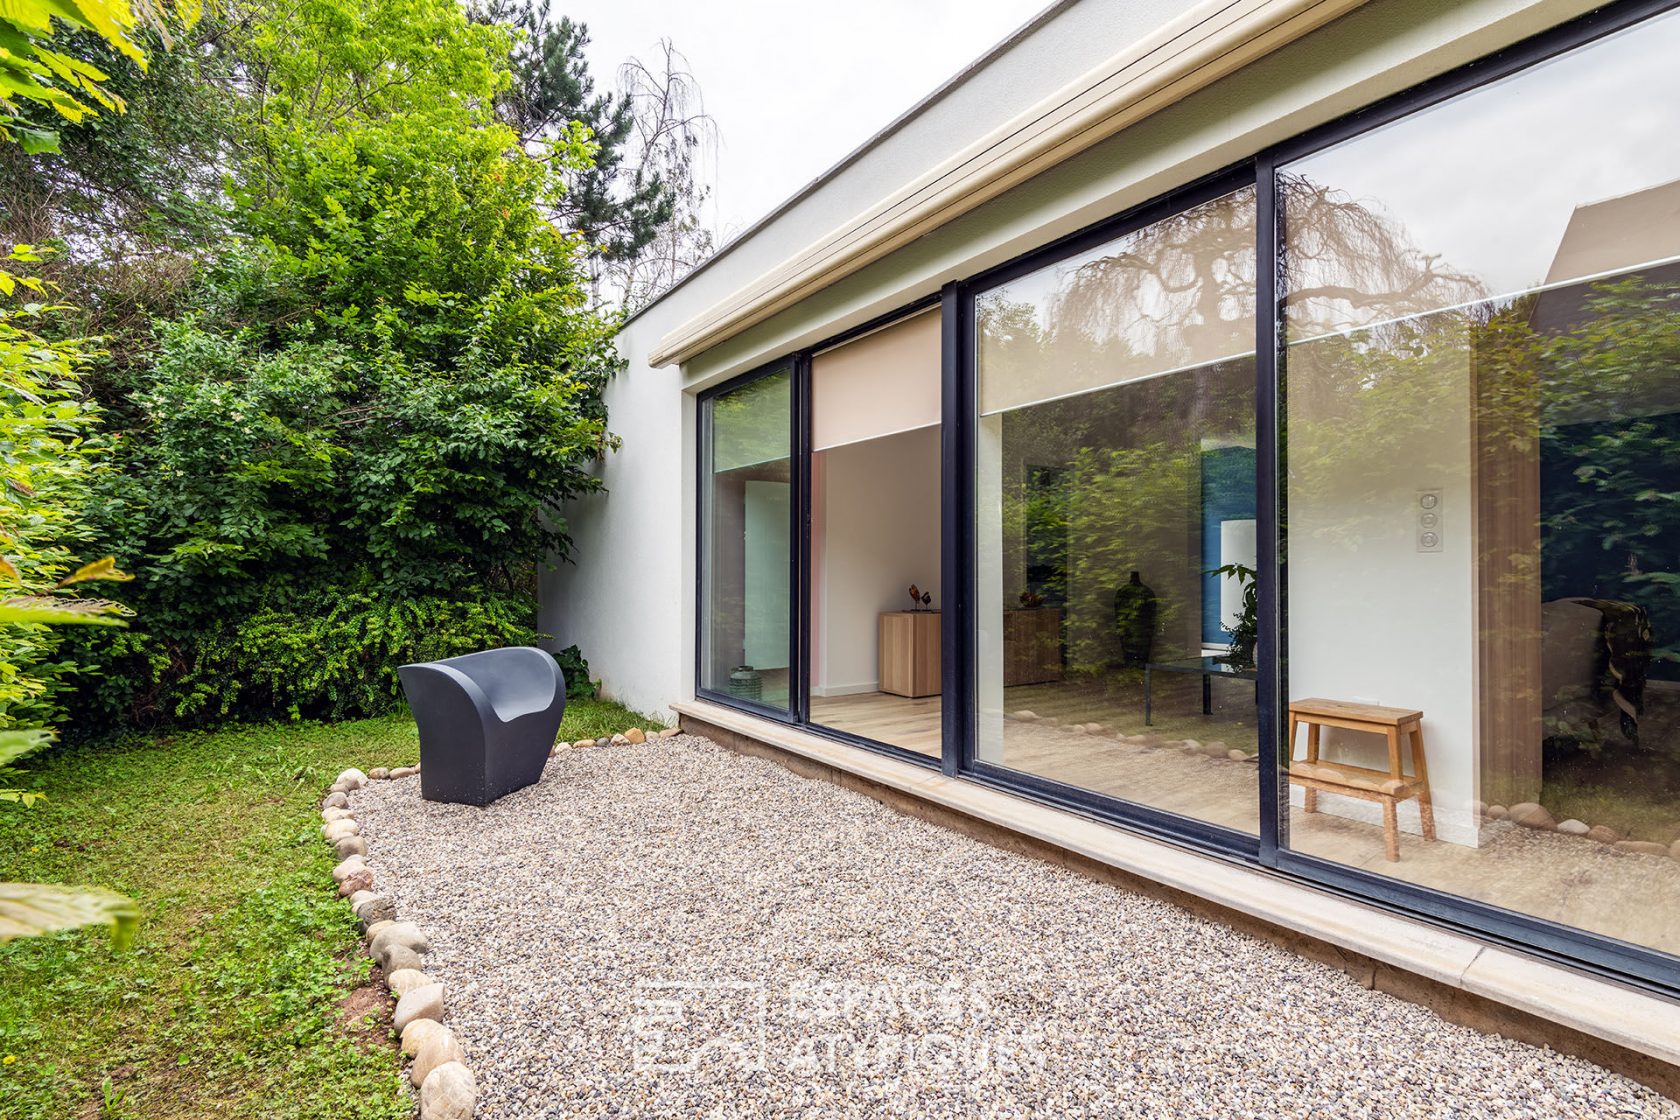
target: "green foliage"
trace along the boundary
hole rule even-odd
[[[609,261],[630,261],[643,251],[676,216],[676,194],[656,168],[648,168],[631,158],[632,139],[637,126],[632,97],[621,94],[597,94],[583,54],[590,40],[587,27],[564,16],[552,17],[548,0],[491,0],[474,14],[482,22],[509,27],[517,32],[509,58],[513,79],[497,98],[499,114],[516,133],[522,145],[539,158],[546,158],[557,138],[563,143],[577,123],[586,126],[597,148],[594,160],[562,169],[567,188],[553,217],[558,225],[580,232],[591,247]]]
[[[574,644],[556,653],[555,657],[565,679],[568,700],[592,700],[598,696],[598,688],[590,678],[588,664],[579,647]]]
[[[1224,659],[1228,664],[1240,669],[1252,669],[1255,664],[1255,649],[1258,633],[1257,610],[1257,570],[1236,562],[1209,570],[1208,574],[1236,580],[1241,590],[1242,604],[1236,624],[1231,630],[1231,649]]]
[[[336,719],[387,712],[399,705],[401,695],[396,666],[460,655],[490,646],[529,645],[535,641],[529,600],[522,595],[489,593],[463,600],[429,597],[389,600],[365,592],[343,594],[324,614],[267,607],[249,618],[197,635],[194,668],[180,681],[177,715],[222,717],[239,712]]]
[[[0,142],[15,142],[31,153],[57,150],[56,130],[27,119],[29,109],[42,108],[71,123],[85,121],[102,110],[121,111],[123,103],[106,88],[107,74],[74,52],[66,51],[54,38],[71,29],[97,37],[143,68],[148,60],[139,41],[142,28],[163,29],[165,9],[147,3],[137,9],[126,0],[11,0],[0,8]],[[189,25],[198,16],[198,4],[181,0],[174,10]]]
[[[117,624],[116,607],[102,600],[76,598],[73,588],[89,581],[126,579],[109,558],[77,566],[71,546],[89,536],[79,517],[95,467],[95,448],[89,437],[97,415],[81,395],[78,377],[88,354],[80,343],[48,341],[30,328],[49,308],[28,304],[0,310],[0,577],[17,592],[0,599],[0,728],[0,778],[11,780],[19,773],[11,764],[42,747],[51,739],[48,730],[18,725],[52,718],[63,668],[52,627],[69,623]],[[138,914],[131,901],[109,891],[29,882],[0,882],[0,942],[90,925],[108,926],[117,945],[128,943]],[[45,292],[39,280],[1,272],[5,294]],[[0,787],[0,801],[31,806],[41,799],[38,791]],[[26,245],[11,251],[10,261],[33,261],[37,256]]]
[[[138,723],[277,715],[339,717],[386,711],[395,700],[395,664],[532,638],[534,562],[569,545],[558,503],[600,486],[593,462],[610,445],[600,391],[616,366],[610,319],[592,311],[578,261],[580,242],[546,221],[566,169],[585,167],[594,149],[579,126],[558,131],[541,161],[525,154],[493,108],[507,81],[508,31],[470,22],[453,0],[315,0],[260,15],[247,33],[253,95],[241,107],[253,139],[236,158],[230,221],[242,232],[201,269],[188,310],[153,322],[144,360],[110,371],[102,387],[119,439],[92,506],[101,541],[140,577],[124,599],[140,611],[142,633],[78,638],[77,663],[87,669],[77,711],[92,731],[113,719]]]

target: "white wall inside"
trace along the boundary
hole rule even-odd
[[[813,456],[813,587],[811,693],[818,697],[877,691],[878,683],[878,618],[880,611],[909,609],[907,589],[911,583],[934,594],[934,608],[940,607],[940,428],[929,427],[834,448]]]
[[[1359,417],[1324,406],[1328,382],[1352,375],[1332,362],[1317,363],[1311,345],[1291,350],[1288,565],[1288,687],[1290,699],[1319,698],[1420,709],[1439,838],[1475,846],[1477,777],[1475,557],[1471,492],[1470,371],[1468,361],[1439,365],[1409,416],[1390,415],[1395,426],[1379,449],[1337,436],[1359,430]],[[1376,735],[1325,729],[1322,758],[1387,769],[1386,743]],[[1418,491],[1441,490],[1442,544],[1440,551],[1418,550]],[[1376,823],[1382,818],[1379,804],[1321,794],[1320,811]],[[1421,832],[1415,800],[1400,806],[1401,828]],[[1304,757],[1306,733],[1299,732],[1296,757]],[[1309,438],[1319,454],[1304,450]]]
[[[759,668],[786,668],[790,652],[790,601],[789,594],[791,502],[791,487],[785,482],[747,481],[744,494],[744,550],[745,620],[744,647],[747,663]]]

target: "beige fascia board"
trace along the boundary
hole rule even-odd
[[[647,361],[654,368],[685,362],[1067,159],[1360,6],[1365,0],[1207,0],[1012,120],[661,339]]]
[[[1195,897],[1267,924],[1352,952],[1453,989],[1458,989],[1673,1066],[1680,1066],[1680,1009],[1672,1000],[1315,887],[1252,866],[1206,855],[1003,791],[699,699],[671,704],[679,715],[765,743],[791,754]]]

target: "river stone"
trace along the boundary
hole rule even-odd
[[[365,787],[369,779],[366,773],[357,768],[347,768],[338,775],[337,782],[342,783],[353,789],[359,789]]]
[[[348,900],[353,912],[357,910],[366,903],[379,896],[370,890],[365,890],[356,892],[350,896]]]
[[[1552,830],[1555,826],[1555,820],[1550,812],[1537,803],[1527,802],[1511,806],[1508,811],[1508,819],[1521,826],[1538,830]]]
[[[1680,839],[1678,839],[1669,847],[1669,855],[1676,860],[1680,860]]]
[[[322,801],[323,808],[348,808],[348,799],[346,795],[342,793],[334,792],[328,794]]]
[[[639,745],[646,742],[646,734],[642,729],[634,727],[625,731],[624,736],[629,744]]]
[[[340,840],[352,836],[359,835],[359,825],[352,819],[345,819],[328,823],[323,826],[323,835],[330,842],[335,844]]]
[[[1580,820],[1571,818],[1561,822],[1556,827],[1556,831],[1565,834],[1579,836],[1585,836],[1589,831],[1589,826]]]
[[[408,969],[417,970],[423,969],[424,965],[419,953],[403,945],[399,944],[387,947],[382,958],[376,958],[384,970],[392,972]]]
[[[595,744],[595,739],[581,739],[574,742],[572,745],[574,749],[584,749],[593,747]]]
[[[1014,720],[1022,722],[1036,722],[1039,718],[1038,714],[1030,710],[1021,710],[1014,713],[1012,717]]]
[[[389,990],[399,997],[416,988],[435,982],[422,971],[414,969],[401,969],[386,974],[386,984]]]
[[[356,788],[345,782],[339,781],[332,784],[329,788],[329,793],[340,793],[347,794]]]
[[[399,921],[382,931],[379,936],[370,942],[371,955],[378,959],[383,960],[386,950],[394,946],[401,946],[418,953],[425,953],[431,951],[431,945],[423,932],[413,922]],[[387,971],[393,971],[388,966]]]
[[[1202,753],[1210,758],[1218,760],[1226,760],[1231,749],[1225,741],[1212,741],[1203,745]]]
[[[673,738],[682,733],[679,728],[674,727],[665,729],[659,732],[659,738],[663,740]]]
[[[445,1029],[441,1023],[435,1020],[419,1019],[410,1023],[400,1033],[402,1054],[415,1055],[428,1039],[437,1032]]]
[[[1639,854],[1667,856],[1669,851],[1667,846],[1659,843],[1644,841],[1625,840],[1614,843],[1614,846],[1617,850],[1634,854]]]
[[[410,990],[399,998],[393,1016],[393,1027],[399,1032],[410,1023],[419,1019],[430,1019],[442,1021],[444,1014],[444,984],[434,982]]]
[[[414,1085],[421,1086],[431,1071],[448,1062],[464,1063],[465,1054],[452,1031],[445,1027],[429,1033],[415,1056],[410,1072],[411,1079]]]
[[[368,772],[368,778],[371,780],[387,780],[391,777],[389,768],[383,767],[375,767]]]
[[[353,819],[353,814],[349,809],[333,807],[322,810],[322,819],[324,823],[331,823],[335,821],[346,819]]]
[[[332,871],[332,876],[336,882],[342,882],[351,875],[360,870],[367,869],[365,857],[361,855],[352,855],[342,860]]]
[[[419,765],[394,768],[390,771],[390,777],[394,780],[408,778],[418,773],[420,769]]]
[[[366,842],[359,834],[338,840],[335,845],[336,854],[342,859],[357,856],[366,856],[367,852]]]
[[[1603,844],[1613,844],[1622,839],[1621,834],[1616,830],[1606,825],[1593,825],[1585,834],[1588,838]]]
[[[1486,814],[1486,819],[1493,821],[1504,820],[1508,815],[1509,810],[1503,805],[1494,804],[1487,807]]]
[[[355,913],[364,926],[370,929],[376,925],[387,922],[394,922],[396,915],[396,909],[393,901],[385,895],[374,894],[359,904],[353,906]]]
[[[612,735],[609,741],[611,745],[620,746],[630,744],[625,734],[619,733]]]
[[[1245,761],[1250,757],[1246,753],[1238,749],[1233,748],[1227,751],[1226,757],[1231,760],[1238,761]]]
[[[356,871],[340,882],[339,887],[339,896],[347,898],[359,891],[370,891],[375,881],[371,870],[364,867]]]
[[[376,937],[383,929],[395,924],[394,920],[388,919],[381,920],[369,923],[364,932],[364,939],[371,943],[372,939]]]
[[[452,1061],[440,1065],[431,1071],[421,1086],[420,1120],[470,1120],[476,1107],[477,1087],[471,1072],[462,1062]]]

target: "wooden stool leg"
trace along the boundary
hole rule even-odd
[[[1307,726],[1307,761],[1311,763],[1317,763],[1319,759],[1321,728],[1319,724],[1309,722]],[[1318,792],[1315,788],[1307,788],[1304,795],[1304,812],[1313,813],[1317,812]]]
[[[1409,731],[1412,754],[1415,782],[1419,791],[1418,795],[1420,818],[1425,839],[1433,841],[1436,836],[1431,794],[1420,724],[1413,723]]]
[[[1392,798],[1382,798],[1386,856],[1389,861],[1397,862],[1399,858],[1398,829],[1396,800]]]

